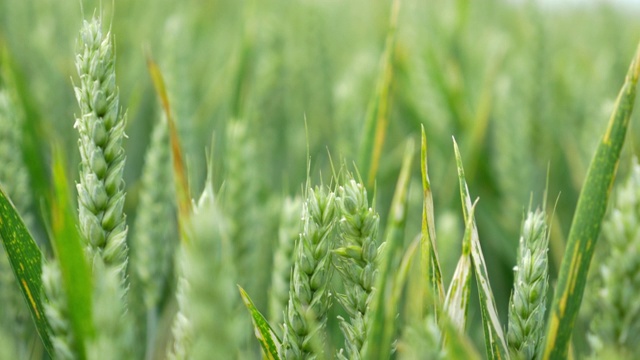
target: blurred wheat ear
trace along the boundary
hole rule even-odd
[[[596,275],[589,285],[589,297],[584,299],[591,305],[590,320],[590,329],[588,338],[593,354],[597,358],[613,357],[624,358],[633,358],[634,354],[640,353],[640,306],[637,295],[640,291],[640,261],[637,256],[640,245],[640,169],[637,158],[634,158],[630,175],[623,185],[617,189],[612,209],[603,224],[602,233],[603,246],[599,247],[600,253]]]

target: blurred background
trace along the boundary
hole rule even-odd
[[[459,142],[472,196],[481,197],[475,213],[498,307],[505,320],[522,217],[529,204],[541,206],[548,181],[547,207],[552,216],[551,261],[553,275],[558,265],[581,184],[597,141],[603,132],[627,68],[640,38],[640,3],[636,1],[568,1],[560,5],[550,1],[452,1],[402,0],[399,10],[396,36],[386,69],[383,61],[391,14],[391,1],[351,0],[210,0],[84,1],[74,0],[0,1],[0,46],[4,53],[4,64],[11,69],[25,119],[24,155],[29,169],[35,210],[49,194],[49,170],[52,140],[63,142],[69,164],[78,164],[77,134],[73,127],[78,108],[72,88],[77,79],[74,61],[82,19],[100,12],[116,38],[116,68],[121,104],[127,111],[126,169],[128,222],[134,222],[141,169],[153,124],[163,116],[146,67],[147,53],[155,59],[164,75],[187,162],[193,195],[200,191],[206,174],[206,149],[212,148],[215,185],[236,181],[228,160],[243,150],[245,178],[251,197],[238,199],[236,206],[253,208],[265,249],[276,243],[277,219],[284,196],[299,194],[306,177],[307,151],[311,158],[311,173],[314,183],[330,182],[331,162],[357,166],[368,108],[377,101],[376,86],[389,69],[388,124],[375,184],[377,209],[385,219],[408,138],[419,141],[420,125],[424,125],[429,145],[429,169],[434,195],[439,250],[447,283],[452,274],[460,251],[463,227],[451,136]],[[416,151],[406,234],[407,243],[419,233],[422,196]],[[621,176],[626,173],[631,155],[638,152],[639,127],[632,125],[621,163]],[[265,271],[255,296],[258,307],[264,310],[269,272]],[[232,143],[229,123],[241,123],[246,130]],[[271,249],[263,253],[260,265],[271,267]],[[68,170],[71,178],[78,179],[75,165]],[[479,310],[471,309],[471,316],[479,323]],[[480,340],[480,329],[470,334]]]

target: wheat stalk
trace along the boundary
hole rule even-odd
[[[508,343],[511,356],[515,358],[531,360],[536,358],[540,350],[543,335],[548,285],[548,238],[549,234],[544,211],[539,210],[529,211],[525,218],[519,243],[518,258],[515,270],[514,288],[510,298],[509,311]]]
[[[341,217],[338,228],[340,241],[339,246],[335,251],[335,264],[342,276],[345,287],[345,293],[336,295],[339,301],[349,316],[349,321],[340,317],[340,326],[345,337],[346,356],[340,351],[337,356],[342,359],[360,359],[368,328],[371,321],[369,313],[375,279],[377,272],[377,260],[378,249],[377,240],[379,221],[379,216],[373,208],[369,206],[366,190],[363,185],[350,178],[345,185],[339,188],[337,202]]]
[[[332,275],[331,256],[334,240],[333,230],[336,222],[337,212],[334,193],[324,187],[317,187],[313,189],[309,187],[307,191],[307,196],[302,212],[303,230],[296,244],[290,290],[290,295],[285,316],[284,335],[281,350],[281,358],[288,359],[313,359],[320,355],[317,344],[323,341],[321,331],[325,326],[330,300],[330,293],[328,287]]]
[[[102,257],[107,265],[112,265],[118,268],[124,280],[127,257],[126,239],[127,231],[123,209],[125,199],[123,173],[125,157],[122,141],[124,137],[125,119],[120,109],[118,92],[115,81],[115,55],[110,32],[103,34],[100,20],[93,18],[90,22],[85,21],[81,30],[81,48],[76,59],[76,66],[81,85],[75,87],[75,93],[81,112],[74,125],[79,134],[79,145],[81,158],[80,181],[77,185],[78,194],[80,229],[87,243],[87,249],[90,254]]]

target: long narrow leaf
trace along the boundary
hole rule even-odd
[[[400,174],[398,179],[384,236],[386,244],[380,256],[381,260],[378,277],[376,281],[376,293],[373,300],[372,311],[371,328],[365,341],[363,352],[363,359],[388,359],[390,354],[392,339],[395,328],[393,320],[397,310],[397,302],[393,302],[393,283],[389,281],[390,270],[393,263],[395,263],[402,249],[407,212],[407,200],[411,166],[414,148],[413,141],[410,140],[407,145]]]
[[[381,68],[374,94],[368,106],[366,115],[362,141],[359,151],[359,167],[367,182],[367,187],[373,187],[378,166],[382,151],[388,125],[388,109],[389,97],[393,75],[393,60],[396,38],[396,33],[398,17],[400,6],[400,0],[393,0],[391,7],[390,25],[387,34],[384,52],[382,56]]]
[[[187,239],[183,225],[190,216],[191,208],[191,199],[186,170],[183,160],[183,157],[177,128],[170,105],[168,96],[162,74],[158,66],[149,55],[147,58],[147,66],[157,94],[162,106],[169,125],[170,138],[172,153],[172,161],[174,172],[174,177],[176,192],[179,215],[179,221],[180,231],[183,239]]]
[[[423,208],[421,238],[421,263],[423,280],[429,279],[431,290],[435,295],[434,313],[438,313],[437,308],[443,304],[445,299],[441,268],[436,247],[436,238],[434,214],[433,197],[431,189],[431,185],[428,174],[427,157],[427,143],[424,126],[421,126],[421,167],[423,194]]]
[[[581,304],[589,268],[613,183],[615,179],[618,163],[634,104],[638,79],[640,75],[640,44],[626,76],[625,82],[619,94],[606,131],[591,162],[576,208],[561,266],[556,290],[554,296],[546,336],[546,344],[543,359],[565,359],[567,355],[573,327]]]
[[[444,304],[444,308],[451,322],[460,332],[464,332],[467,320],[468,305],[470,298],[471,276],[471,241],[473,230],[473,214],[475,210],[476,200],[470,212],[470,218],[467,222],[463,241],[462,252],[448,290]]]
[[[462,162],[459,149],[454,138],[454,147],[456,158],[463,211],[465,222],[472,221],[471,252],[478,288],[486,348],[489,359],[509,359],[509,355],[504,332],[500,323],[493,295],[491,288],[475,222],[472,211],[472,204],[470,199],[468,187],[466,183]]]
[[[52,201],[52,220],[51,224],[53,248],[60,265],[63,283],[62,285],[66,296],[68,308],[74,310],[69,312],[70,316],[70,321],[74,335],[77,354],[81,359],[85,358],[85,339],[93,336],[92,309],[91,299],[92,289],[89,267],[85,258],[81,236],[78,231],[77,223],[72,204],[65,163],[60,148],[54,148],[53,172],[54,194]]]
[[[44,312],[43,304],[44,300],[41,292],[42,286],[42,253],[28,231],[22,219],[15,208],[2,189],[0,187],[0,236],[11,266],[20,286],[21,290],[28,305],[34,323],[45,348],[49,354],[54,353],[50,336],[51,329]]]
[[[246,292],[242,287],[238,286],[242,299],[244,303],[251,315],[253,323],[255,335],[262,347],[265,357],[270,360],[279,360],[279,354],[281,343],[281,341],[275,332],[268,323],[264,316],[259,312]]]

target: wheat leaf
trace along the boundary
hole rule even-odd
[[[473,230],[473,215],[477,201],[475,201],[470,212],[471,216],[466,225],[461,255],[445,299],[444,306],[450,321],[460,332],[464,332],[467,320],[468,306],[470,298],[471,276],[471,241]]]
[[[179,136],[177,128],[170,105],[168,96],[162,74],[159,67],[153,60],[149,54],[147,57],[147,66],[154,85],[155,90],[164,110],[169,125],[170,139],[172,154],[173,173],[174,177],[179,215],[179,222],[180,230],[183,239],[188,239],[184,230],[184,224],[190,216],[191,210],[191,200],[186,169],[183,159]]]
[[[472,225],[471,242],[471,255],[477,281],[485,339],[487,355],[490,359],[508,359],[509,355],[504,332],[500,323],[493,295],[491,288],[475,222],[473,218],[473,207],[470,199],[468,187],[466,183],[462,161],[457,144],[454,139],[454,147],[456,158],[464,218],[466,222],[471,221]]]
[[[255,335],[262,347],[265,357],[270,360],[279,360],[279,354],[281,342],[274,330],[273,330],[264,317],[256,308],[249,296],[243,288],[238,285],[241,296],[244,303],[251,315],[253,323]]]
[[[51,330],[44,312],[43,299],[41,294],[42,284],[42,253],[28,231],[22,219],[13,205],[0,187],[0,236],[11,266],[20,286],[21,291],[27,303],[38,332],[45,348],[49,354],[54,354],[50,336]]]
[[[392,203],[384,238],[386,243],[380,255],[380,272],[377,279],[372,307],[372,323],[366,339],[362,354],[364,359],[388,359],[390,354],[392,338],[395,329],[393,320],[397,310],[397,302],[393,302],[392,288],[393,284],[389,279],[392,264],[396,262],[403,244],[403,235],[407,214],[407,200],[413,151],[414,147],[413,142],[409,141],[407,145],[400,174],[397,183]]]
[[[558,281],[552,304],[546,335],[546,343],[542,359],[566,359],[573,327],[581,304],[589,268],[614,180],[622,147],[635,101],[636,87],[640,73],[640,45],[639,45],[615,104],[607,129],[600,142],[590,165],[576,208],[559,274]]]
[[[89,267],[83,249],[83,241],[77,227],[77,223],[73,209],[64,158],[58,146],[54,150],[53,172],[54,196],[51,202],[52,206],[52,220],[51,224],[52,236],[52,244],[59,262],[63,288],[66,295],[68,309],[73,309],[69,313],[71,317],[70,321],[75,339],[76,350],[79,358],[85,358],[85,343],[84,339],[93,336],[94,331],[92,320],[92,287]]]
[[[436,238],[434,214],[433,197],[431,186],[428,174],[427,157],[427,143],[424,126],[421,127],[421,167],[423,194],[423,210],[422,219],[421,242],[422,275],[424,279],[429,279],[431,287],[431,291],[436,295],[434,309],[435,310],[444,303],[445,297],[440,263],[436,247]]]
[[[363,132],[363,138],[360,148],[358,164],[362,174],[366,176],[365,178],[367,187],[373,187],[378,166],[380,160],[388,126],[389,99],[393,77],[393,60],[395,48],[398,17],[401,0],[394,0],[391,5],[391,9],[390,22],[387,34],[384,52],[381,61],[381,67],[374,94],[368,105]]]

